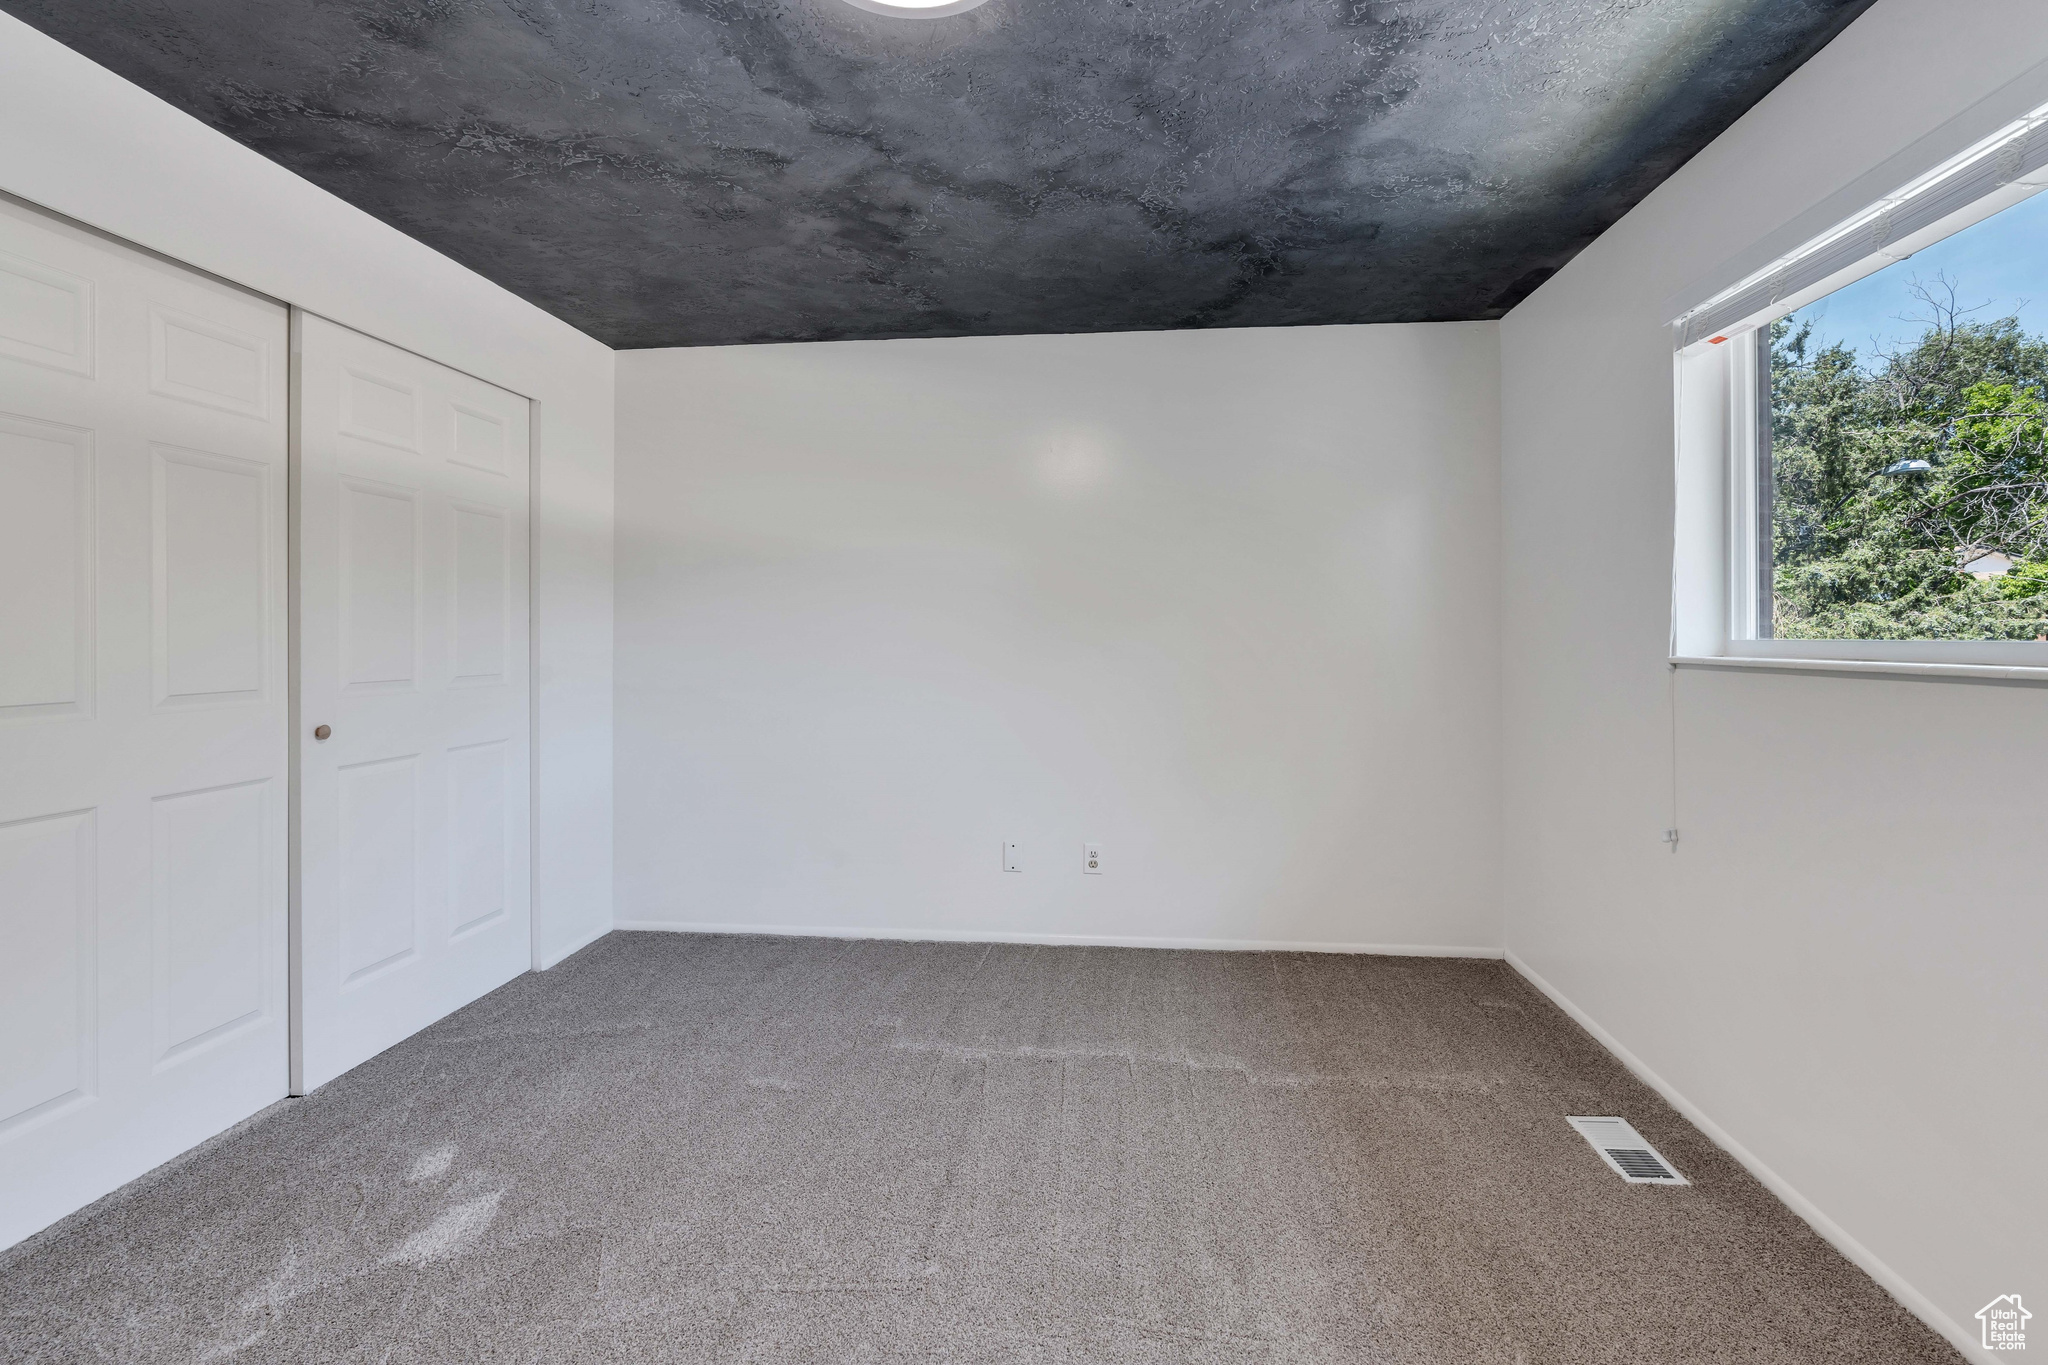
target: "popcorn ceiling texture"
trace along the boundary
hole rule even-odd
[[[39,1362],[712,1362],[954,1361],[1054,1365],[1643,1365],[1647,1362],[1958,1365],[1954,1354],[1502,963],[1434,959],[617,934],[545,974],[527,975],[299,1101],[291,1101],[0,1256],[0,1359]],[[1626,1115],[1695,1184],[1681,1189],[1625,1184],[1564,1121],[1573,1113]]]
[[[614,347],[1493,318],[1510,308],[1867,7],[1871,0],[1002,0],[941,20],[881,17],[837,0],[7,0],[0,7]]]

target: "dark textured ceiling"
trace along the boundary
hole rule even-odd
[[[764,341],[1490,318],[1503,313],[1868,6],[1871,0],[999,0],[947,19],[885,18],[837,0],[0,0],[1,7],[235,138],[612,345],[627,347]]]

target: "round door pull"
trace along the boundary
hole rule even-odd
[[[329,738],[332,732],[331,727],[326,724],[322,724],[314,728],[313,735],[317,741],[324,741]]]

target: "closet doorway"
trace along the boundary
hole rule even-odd
[[[0,1247],[7,1247],[273,1103],[322,1084],[530,967],[529,402],[517,395],[11,199],[0,197]]]
[[[284,1096],[287,1084],[287,311],[280,305],[17,203],[0,198],[0,1247],[10,1244]]]
[[[528,400],[310,314],[294,312],[292,350],[296,422],[293,462],[295,852],[293,1093],[306,1093],[530,967]]]

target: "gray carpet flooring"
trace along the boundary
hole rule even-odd
[[[9,1361],[512,1362],[918,1362],[1588,1365],[1592,1362],[1927,1362],[1960,1360],[1502,964],[1474,961],[619,934],[548,973],[520,979],[302,1100],[290,1101],[0,1257],[0,1340]],[[1564,1123],[1571,1113],[1624,1114],[1696,1183],[1686,1189],[1626,1185]]]

